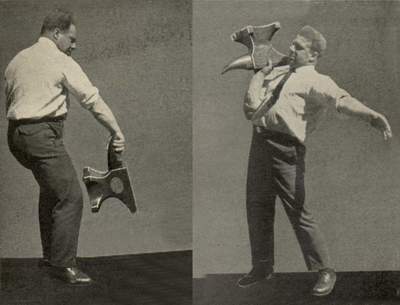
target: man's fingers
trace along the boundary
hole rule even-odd
[[[125,148],[123,147],[113,147],[115,152],[123,152]]]
[[[125,142],[125,140],[121,139],[114,139],[113,142],[113,144],[124,144]]]
[[[391,128],[387,128],[385,132],[388,138],[391,138],[392,137],[392,133],[390,129]]]
[[[391,127],[390,127],[389,123],[385,117],[381,118],[383,119],[384,126],[385,132],[384,130],[385,138],[386,139],[388,139],[392,137]]]
[[[382,115],[380,115],[377,117],[372,121],[371,122],[372,126],[382,131],[384,138],[384,140],[387,140],[392,137],[391,127],[390,127],[389,123],[386,118]]]
[[[125,150],[125,146],[121,145],[123,146],[113,146],[113,150],[116,152],[123,152]]]
[[[265,74],[266,74],[270,73],[273,68],[273,67],[271,59],[268,59],[267,65],[262,68],[261,71]]]
[[[388,139],[392,137],[392,133],[390,129],[385,132],[387,140]]]
[[[125,147],[125,140],[123,139],[114,139],[112,143],[113,150],[116,152],[120,152],[124,151]]]
[[[123,147],[126,146],[122,143],[113,143],[112,146],[115,147]]]
[[[383,131],[384,140],[388,140],[388,139],[392,138],[392,133],[390,129],[390,128]]]
[[[116,132],[113,136],[112,134],[112,140],[111,144],[114,151],[116,152],[120,152],[124,151],[125,147],[125,139],[124,135],[120,132]]]
[[[122,141],[123,142],[119,142],[113,141],[112,146],[115,147],[122,147],[126,144]]]

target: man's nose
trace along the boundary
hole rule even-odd
[[[73,50],[76,49],[76,45],[77,47],[76,43],[72,43],[71,46],[72,51]]]
[[[293,45],[292,44],[289,48],[290,51],[294,53],[295,51],[295,49]]]

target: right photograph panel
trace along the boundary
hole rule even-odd
[[[352,300],[370,298],[398,297],[400,284],[400,205],[400,147],[398,137],[400,130],[399,84],[400,74],[400,1],[193,1],[193,251],[194,304],[242,305],[275,304],[326,304],[326,300]]]

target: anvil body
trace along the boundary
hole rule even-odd
[[[267,65],[269,59],[274,66],[286,65],[289,61],[289,57],[279,52],[272,46],[271,40],[276,31],[280,29],[280,22],[275,22],[267,25],[255,26],[247,26],[236,32],[231,35],[231,39],[244,45],[248,48],[248,53],[237,58],[225,66],[222,73],[223,74],[230,70],[237,69],[252,69],[257,71]]]
[[[137,209],[136,206],[136,202],[129,174],[127,167],[124,167],[121,159],[121,155],[114,152],[111,147],[111,143],[109,143],[107,157],[108,155],[108,171],[100,171],[87,166],[83,170],[83,181],[87,189],[91,206],[92,212],[99,212],[102,203],[108,198],[114,197],[118,199],[127,206],[131,213],[135,213]]]

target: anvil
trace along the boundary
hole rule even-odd
[[[272,46],[271,40],[276,31],[278,31],[281,27],[279,22],[274,22],[267,25],[255,26],[247,26],[232,34],[230,39],[245,45],[248,49],[248,53],[237,58],[225,66],[221,74],[223,74],[230,70],[237,69],[259,70],[266,66],[269,60],[271,60],[273,66],[287,65],[289,62],[289,57],[278,51]]]
[[[102,202],[111,197],[117,198],[124,204],[125,204],[132,213],[136,213],[136,202],[132,186],[127,167],[123,163],[121,153],[116,153],[113,148],[112,149],[111,140],[108,145],[107,155],[108,163],[108,171],[100,171],[87,166],[83,170],[83,181],[86,186],[88,193],[92,212],[99,212]]]

